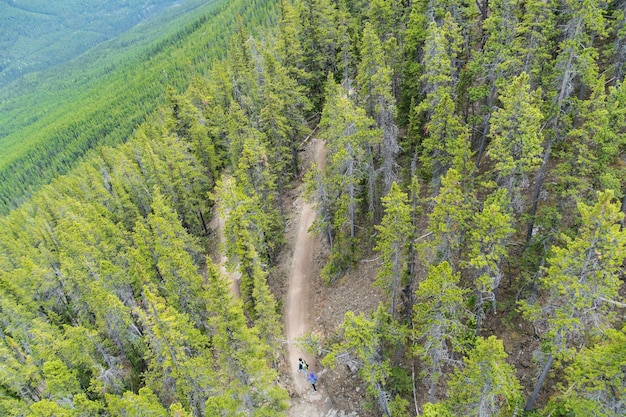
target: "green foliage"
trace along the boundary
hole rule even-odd
[[[413,347],[415,355],[419,357],[426,367],[421,373],[429,384],[429,391],[430,401],[433,402],[435,385],[442,375],[442,366],[453,359],[455,352],[462,352],[466,343],[467,331],[464,319],[468,314],[465,308],[467,291],[459,287],[460,274],[453,272],[449,264],[445,261],[429,268],[427,279],[420,282],[419,287],[416,291],[416,303],[414,304],[413,319],[414,324],[413,337],[416,343]]]
[[[325,196],[327,205],[319,207],[329,211],[321,215],[323,223],[317,223],[327,230],[331,247],[331,259],[328,267],[329,271],[336,271],[340,276],[356,258],[356,233],[363,183],[369,183],[369,195],[372,196],[373,166],[371,147],[378,143],[380,136],[379,130],[374,128],[374,121],[365,115],[365,111],[344,95],[331,76],[327,84],[327,94],[320,124],[320,137],[326,141],[328,160],[322,177],[318,173],[311,174],[310,179],[313,183],[310,187],[315,188],[318,195]]]
[[[584,338],[597,336],[614,321],[614,302],[618,301],[618,292],[620,285],[618,272],[626,256],[626,232],[620,229],[619,222],[624,215],[620,210],[619,205],[613,201],[613,191],[598,192],[596,205],[588,206],[582,203],[578,205],[582,220],[578,236],[571,238],[565,235],[560,236],[565,245],[552,249],[552,254],[548,259],[544,277],[540,277],[541,288],[546,290],[548,296],[544,302],[532,304],[522,303],[522,310],[525,316],[536,324],[545,328],[544,338],[549,342],[549,351],[554,354],[569,357],[574,353],[573,347]]]
[[[623,306],[621,276],[626,248],[618,199],[623,199],[624,105],[624,2],[558,0],[490,1],[307,0],[194,2],[197,14],[174,14],[138,28],[76,60],[77,69],[61,66],[25,78],[0,92],[0,212],[19,206],[0,220],[0,415],[13,416],[161,415],[166,416],[284,416],[289,394],[277,383],[281,328],[277,304],[266,282],[284,239],[290,189],[300,174],[300,149],[321,114],[318,137],[326,142],[327,160],[306,174],[308,194],[316,200],[319,215],[313,227],[329,244],[330,259],[321,276],[329,283],[353,266],[375,235],[381,262],[377,282],[388,291],[393,314],[399,287],[412,314],[412,344],[406,345],[405,331],[382,304],[372,315],[348,313],[326,360],[349,357],[367,386],[368,400],[384,416],[410,416],[408,401],[414,382],[406,375],[404,352],[413,352],[430,391],[423,415],[515,415],[520,390],[500,344],[493,336],[474,340],[469,327],[475,323],[482,334],[513,317],[513,295],[533,297],[521,308],[542,340],[547,360],[540,381],[547,379],[553,359],[560,362],[555,393],[544,413],[620,415],[623,333],[610,330]],[[226,255],[241,274],[242,300],[232,298],[226,280],[203,252],[214,244],[208,222],[215,206],[225,223]],[[502,279],[505,314],[492,315],[484,329],[466,307],[469,293],[480,314],[485,300],[493,299]],[[526,218],[533,220],[525,262],[517,262],[521,232],[514,227]],[[396,122],[396,102],[400,102],[402,122],[410,122],[400,150]],[[277,16],[278,30],[256,36],[259,24],[272,23]],[[433,180],[430,189],[419,189],[415,173]],[[409,204],[399,174],[411,177]],[[322,335],[311,342],[319,353]],[[51,177],[71,171],[45,186]],[[424,265],[416,265],[418,247]],[[527,187],[535,181],[532,201]]]
[[[480,326],[480,320],[483,314],[482,307],[484,301],[492,301],[494,312],[496,307],[496,292],[503,274],[500,267],[502,261],[507,255],[506,243],[513,231],[511,215],[508,211],[509,202],[506,189],[501,188],[489,195],[485,201],[482,210],[474,213],[470,222],[471,226],[468,231],[466,256],[468,260],[466,264],[477,272],[474,284],[476,291],[476,304],[478,319],[477,325]]]
[[[422,245],[427,261],[444,262],[456,267],[458,261],[458,251],[461,246],[463,237],[467,230],[472,216],[472,197],[463,189],[462,176],[457,170],[452,168],[443,177],[439,194],[434,199],[434,209],[429,215],[428,230],[433,236],[431,241]]]
[[[528,180],[528,175],[537,170],[541,162],[541,137],[540,132],[542,117],[539,105],[540,90],[530,91],[529,77],[525,72],[511,81],[503,90],[500,99],[502,105],[493,114],[491,121],[489,157],[495,163],[494,170],[499,182],[509,190],[512,208],[519,213],[524,209],[522,190]]]
[[[0,24],[4,29],[0,37],[0,43],[4,52],[0,66],[0,84],[4,85],[27,73],[44,69],[66,61],[89,48],[115,36],[146,20],[162,19],[162,14],[173,15],[171,7],[175,2],[168,0],[151,0],[147,2],[137,0],[125,1],[107,0],[93,4],[78,0],[73,0],[53,5],[47,2],[34,0],[25,5],[14,2],[3,2],[0,6]],[[198,2],[188,2],[181,5],[186,11],[192,10],[198,6]]]
[[[474,416],[505,416],[514,415],[519,410],[522,398],[521,386],[516,377],[514,368],[505,361],[507,355],[504,351],[503,343],[493,335],[486,339],[478,337],[475,346],[467,355],[464,362],[465,368],[456,370],[448,385],[450,397],[446,402],[455,415]]]
[[[350,355],[355,357],[362,366],[359,370],[359,374],[366,384],[368,393],[371,397],[376,399],[381,410],[387,416],[392,416],[388,399],[388,393],[395,389],[388,383],[391,376],[391,368],[390,361],[385,351],[402,342],[405,336],[405,331],[386,311],[382,303],[370,317],[361,314],[357,315],[350,311],[346,313],[344,321],[341,327],[342,336],[340,342],[330,347],[330,353],[323,359],[322,363],[329,366],[335,366],[339,356],[346,352]],[[399,409],[403,408],[399,402],[395,405]]]
[[[232,16],[240,13],[244,22],[256,25],[264,23],[272,12],[264,0],[256,2],[211,2],[166,23],[157,20],[149,35],[142,33],[143,26],[114,42],[96,48],[71,66],[54,68],[44,75],[37,74],[0,92],[0,140],[3,150],[0,160],[0,212],[19,206],[36,190],[58,175],[68,173],[89,150],[101,144],[114,145],[127,141],[134,128],[148,117],[163,100],[166,84],[182,91],[189,83],[189,75],[195,72],[203,73],[210,62],[223,55],[228,40],[235,27]],[[144,35],[150,42],[140,41]],[[211,40],[207,49],[207,38]]]
[[[156,395],[148,388],[142,388],[138,394],[130,392],[126,392],[123,397],[116,397],[111,395],[107,395],[107,408],[112,417],[139,417],[148,414],[157,417],[169,417],[165,408],[160,404]]]
[[[379,233],[375,249],[381,253],[382,263],[377,275],[376,284],[384,289],[390,297],[390,312],[394,316],[395,310],[396,295],[399,289],[401,275],[405,267],[407,259],[407,249],[408,243],[412,236],[411,229],[410,208],[407,202],[408,197],[394,181],[388,195],[382,199],[383,205],[385,211],[381,224],[375,227]]]
[[[626,329],[618,330],[608,329],[604,340],[593,346],[582,349],[571,364],[566,367],[567,386],[562,387],[562,393],[551,407],[559,407],[574,415],[590,415],[606,417],[616,417],[623,414],[626,395],[626,379],[623,369],[626,364],[626,352],[624,348],[626,344]]]

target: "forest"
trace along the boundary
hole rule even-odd
[[[6,213],[9,209],[17,207],[42,185],[49,183],[54,177],[69,172],[88,151],[98,145],[114,145],[126,141],[137,125],[146,119],[164,97],[166,86],[183,89],[187,86],[191,77],[202,75],[213,60],[224,54],[228,40],[237,24],[237,15],[241,15],[244,24],[257,25],[259,16],[267,21],[263,8],[253,13],[239,1],[205,2],[201,0],[187,0],[184,5],[157,19],[152,20],[64,64],[20,78],[0,90],[0,213]]]
[[[57,143],[43,136],[36,152],[22,154],[32,168],[16,173],[3,169],[3,180],[18,185],[48,163],[58,147],[82,149],[62,156],[71,167],[45,181],[29,182],[29,192],[11,200],[0,220],[0,414],[13,417],[287,416],[291,397],[281,375],[283,304],[268,284],[286,241],[285,229],[291,209],[285,195],[302,181],[318,215],[311,229],[327,249],[320,281],[331,290],[369,253],[378,256],[375,285],[383,296],[372,312],[346,312],[341,325],[319,339],[306,340],[326,368],[340,367],[349,359],[367,393],[366,415],[392,417],[419,416],[623,416],[626,412],[626,273],[626,88],[626,0],[257,0],[230,2],[219,17],[231,23],[222,35],[227,48],[214,59],[179,58],[181,83],[145,83],[150,112],[140,119],[113,100],[98,108],[97,115],[134,124],[118,141],[101,140],[104,134],[78,122],[49,128],[76,132]],[[181,58],[213,36],[211,16],[176,36],[165,54]],[[231,295],[227,278],[207,253],[218,250],[227,255],[230,268],[241,274],[239,299]],[[302,143],[314,135],[326,146],[325,164],[306,166],[301,159]],[[529,376],[510,352],[514,344],[533,350]],[[216,214],[224,219],[225,241],[220,245],[208,222]],[[123,83],[111,83],[107,90],[132,96]]]
[[[14,0],[0,2],[0,26],[4,29],[0,33],[0,87],[28,73],[42,70],[70,59],[96,45],[121,33],[174,4],[175,0],[104,0],[96,3],[82,0],[68,0],[53,3],[40,0]]]

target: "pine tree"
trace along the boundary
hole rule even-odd
[[[365,111],[356,106],[346,97],[342,95],[330,76],[328,84],[328,93],[320,124],[321,131],[320,137],[326,140],[328,153],[330,157],[325,169],[323,185],[330,187],[324,192],[330,196],[334,249],[325,274],[331,280],[345,271],[353,260],[356,249],[355,242],[357,222],[357,212],[362,193],[361,191],[362,183],[368,181],[370,197],[374,191],[371,185],[372,160],[368,158],[368,149],[375,145],[380,137],[378,129],[373,128],[373,121],[365,115]]]
[[[619,211],[619,205],[613,202],[613,191],[599,192],[596,204],[590,207],[580,202],[578,207],[581,215],[581,224],[577,236],[573,238],[563,235],[564,246],[552,249],[552,254],[548,259],[545,274],[540,280],[540,288],[547,292],[545,300],[536,304],[523,303],[522,308],[523,314],[534,323],[547,344],[547,359],[542,373],[525,407],[527,411],[532,408],[554,359],[571,358],[575,351],[575,347],[588,338],[592,338],[607,329],[614,320],[613,307],[621,304],[618,300],[620,284],[618,273],[626,257],[626,231],[620,229],[619,222],[625,215]]]
[[[472,215],[472,209],[473,203],[472,198],[462,187],[462,176],[454,169],[450,169],[442,180],[441,192],[434,199],[433,211],[429,215],[428,231],[432,234],[431,241],[421,245],[429,261],[433,260],[437,263],[445,261],[455,268],[459,261],[458,257],[464,236],[469,227],[469,221]]]
[[[158,189],[154,191],[152,207],[152,213],[148,216],[146,224],[137,223],[134,239],[138,246],[135,255],[136,262],[146,265],[144,269],[139,272],[141,283],[151,283],[159,287],[169,303],[175,308],[191,317],[198,326],[202,327],[204,320],[206,306],[204,301],[201,297],[202,279],[194,260],[199,258],[201,250],[196,240],[185,231]]]
[[[486,9],[488,4],[491,14],[483,21],[483,33],[487,38],[484,44],[483,51],[474,59],[475,65],[479,65],[481,74],[480,78],[485,80],[484,85],[480,86],[485,90],[486,98],[484,109],[481,113],[482,119],[481,137],[477,153],[476,167],[480,166],[487,139],[491,126],[491,119],[498,91],[512,75],[517,73],[521,63],[519,39],[516,32],[519,28],[520,12],[516,2],[512,0],[493,0],[484,4]]]
[[[300,19],[299,41],[302,46],[305,67],[309,75],[308,85],[312,102],[315,109],[321,109],[324,97],[324,84],[328,74],[335,73],[337,67],[338,35],[336,28],[337,10],[334,3],[329,0],[298,0],[297,8]]]
[[[575,415],[588,415],[612,417],[623,415],[626,410],[626,377],[623,371],[626,361],[626,329],[619,330],[607,329],[605,340],[593,346],[582,349],[571,364],[569,364],[565,370],[568,385],[562,388],[562,393],[555,401],[556,405]]]
[[[615,39],[612,43],[612,52],[614,64],[613,65],[616,84],[623,84],[624,78],[626,74],[625,68],[626,58],[626,3],[622,0],[618,0],[615,4],[613,15],[614,22],[612,28],[615,34]]]
[[[262,89],[263,106],[260,113],[259,128],[264,134],[268,141],[268,156],[271,161],[270,168],[275,175],[277,188],[278,203],[282,214],[284,210],[283,203],[285,183],[297,176],[300,170],[298,153],[299,141],[308,131],[305,124],[305,112],[310,109],[310,104],[303,92],[303,87],[297,85],[296,81],[289,77],[285,68],[280,65],[269,53],[263,55],[265,65],[264,84]]]
[[[454,272],[446,261],[429,267],[428,276],[424,281],[420,282],[419,287],[416,291],[416,301],[414,305],[413,320],[414,325],[413,334],[414,343],[413,348],[415,355],[419,357],[426,367],[422,373],[428,384],[429,401],[433,403],[435,396],[435,387],[442,375],[442,367],[453,360],[454,353],[462,350],[467,331],[465,323],[465,319],[468,315],[465,309],[467,291],[459,287],[460,274]]]
[[[386,63],[385,55],[380,41],[369,22],[366,22],[363,32],[360,54],[361,60],[357,68],[357,83],[359,87],[359,95],[368,116],[375,120],[378,128],[382,130],[382,139],[379,150],[382,161],[381,166],[383,185],[382,195],[388,193],[392,183],[396,178],[397,165],[396,157],[400,150],[397,140],[398,134],[398,129],[395,123],[395,100],[392,94],[392,71]]]
[[[146,386],[156,393],[161,403],[168,406],[178,401],[194,412],[194,416],[204,416],[205,402],[211,389],[218,385],[213,368],[213,358],[205,347],[209,345],[209,339],[197,330],[187,315],[166,304],[165,300],[157,294],[158,288],[148,283],[143,290],[141,318],[146,333],[148,368],[146,375]]]
[[[148,414],[155,417],[169,417],[167,411],[159,402],[158,398],[153,391],[148,388],[144,387],[136,394],[127,390],[122,397],[110,395],[106,395],[107,410],[112,417],[139,417]]]
[[[426,97],[417,107],[417,111],[425,114],[424,138],[421,144],[421,156],[420,161],[433,180],[437,189],[439,178],[444,175],[448,169],[454,166],[460,172],[464,172],[470,169],[468,165],[470,157],[469,140],[469,132],[467,128],[455,113],[455,98],[454,94],[456,83],[453,62],[456,62],[460,46],[460,33],[451,16],[447,15],[441,28],[434,21],[428,27],[424,48],[423,64],[424,72],[420,79]]]
[[[505,361],[507,355],[504,351],[502,341],[493,336],[486,339],[480,337],[476,339],[474,348],[467,355],[464,361],[464,368],[456,370],[448,385],[450,399],[446,401],[451,411],[456,415],[483,417],[511,415],[515,415],[520,408],[522,399],[521,386],[515,375],[515,369]]]
[[[564,0],[564,9],[562,14],[566,19],[564,38],[559,45],[559,53],[555,61],[554,73],[551,80],[554,87],[547,91],[553,92],[549,100],[552,112],[547,116],[551,132],[547,136],[542,164],[536,180],[527,233],[527,242],[529,242],[533,234],[534,223],[537,207],[553,145],[563,140],[571,127],[572,115],[567,111],[571,109],[571,98],[577,90],[580,96],[585,94],[585,89],[595,83],[598,75],[598,50],[593,46],[594,38],[606,36],[606,24],[602,11],[603,1],[595,0],[580,2],[573,0]]]
[[[619,123],[612,127],[605,89],[604,77],[599,77],[590,88],[591,92],[589,98],[585,100],[576,100],[574,106],[580,123],[569,131],[567,140],[557,152],[560,161],[554,170],[560,181],[559,188],[560,194],[563,200],[562,205],[567,207],[567,203],[573,204],[577,201],[587,201],[593,198],[594,190],[610,188],[619,193],[621,186],[618,179],[620,172],[611,168],[617,162],[620,144],[619,131]]]
[[[389,194],[383,199],[384,214],[380,225],[375,226],[379,234],[375,249],[381,252],[382,264],[377,275],[376,285],[381,286],[390,297],[390,315],[395,316],[397,294],[400,287],[400,279],[405,267],[407,259],[407,247],[411,234],[410,208],[407,202],[407,196],[394,181]]]
[[[374,399],[385,416],[391,416],[390,397],[393,387],[388,385],[391,372],[391,366],[389,358],[385,354],[385,349],[402,342],[404,335],[404,331],[386,311],[385,307],[381,304],[371,316],[357,315],[350,311],[346,313],[344,320],[341,326],[341,341],[330,348],[330,353],[322,360],[324,365],[335,366],[338,356],[346,352],[351,356],[355,357],[362,366],[359,370],[359,374],[366,384],[368,394]]]
[[[558,33],[556,21],[556,12],[560,0],[530,0],[525,3],[522,19],[520,23],[519,32],[522,37],[523,68],[523,72],[529,75],[530,79],[531,88],[535,88],[543,83],[544,78],[552,68],[553,59],[552,54]]]
[[[217,267],[208,260],[207,271],[207,296],[212,309],[209,321],[212,335],[211,342],[212,350],[221,384],[215,387],[206,403],[206,415],[223,416],[244,415],[259,416],[283,416],[287,406],[288,395],[285,389],[278,384],[276,370],[271,368],[275,350],[264,342],[264,338],[260,338],[256,327],[249,328],[240,301],[232,299],[226,280],[221,276]]]
[[[511,216],[508,211],[509,202],[504,189],[498,189],[489,196],[484,203],[481,211],[477,211],[473,216],[467,239],[467,264],[477,272],[474,284],[476,291],[476,329],[479,330],[483,313],[483,304],[490,301],[493,306],[493,313],[496,311],[497,292],[502,274],[500,266],[503,259],[507,253],[506,244],[509,237],[514,231],[512,224]]]
[[[523,208],[522,189],[528,184],[528,176],[538,168],[541,162],[541,137],[540,132],[542,116],[539,106],[540,89],[530,93],[529,78],[525,72],[511,81],[501,94],[500,99],[502,106],[495,111],[491,119],[491,142],[489,146],[489,159],[495,162],[494,169],[498,182],[508,190],[512,208],[515,213],[520,213]]]

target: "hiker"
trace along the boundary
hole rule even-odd
[[[316,375],[312,372],[311,371],[308,377],[307,376],[307,381],[309,381],[311,383],[314,390],[314,391],[318,391],[316,389],[317,378]]]
[[[307,376],[308,364],[301,358],[299,358],[299,361],[298,372],[303,371],[304,373],[305,379]]]

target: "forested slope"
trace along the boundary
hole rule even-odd
[[[201,75],[215,58],[223,55],[229,38],[237,26],[237,15],[241,15],[243,24],[257,26],[268,17],[268,9],[255,3],[215,1],[211,2],[188,2],[181,16],[175,11],[146,25],[141,25],[120,37],[102,45],[64,65],[20,79],[0,91],[0,213],[19,205],[36,189],[58,175],[68,172],[87,151],[99,144],[111,145],[123,142],[133,130],[163,99],[166,85],[183,90],[195,75]]]
[[[9,0],[0,2],[0,25],[3,29],[0,34],[0,87],[25,74],[44,69],[68,60],[94,46],[123,32],[153,15],[175,4],[175,0],[132,0],[128,1],[112,0],[89,2],[78,0],[68,0],[61,2]]]
[[[165,88],[166,102],[122,146],[101,148],[67,176],[57,179],[0,220],[0,412],[6,415],[208,416],[284,416],[289,395],[276,376],[281,348],[280,310],[266,283],[284,239],[284,193],[302,173],[298,147],[314,126],[328,148],[325,170],[313,166],[305,181],[319,212],[313,229],[323,237],[329,253],[322,279],[331,287],[372,248],[379,253],[377,283],[386,295],[370,314],[347,313],[342,325],[316,341],[328,367],[349,359],[366,389],[373,415],[404,416],[623,415],[626,407],[624,308],[624,266],[626,250],[623,209],[626,135],[623,52],[626,1],[494,0],[487,2],[374,0],[370,1],[280,0],[278,26],[269,33],[252,37],[243,23],[230,40],[227,57],[206,74],[196,77],[184,94]],[[232,300],[224,279],[204,252],[215,244],[206,224],[217,200],[225,223],[225,253],[241,275],[241,300]],[[534,351],[533,371],[522,374],[511,351],[519,351],[518,343]],[[257,2],[271,11],[273,2]]]

